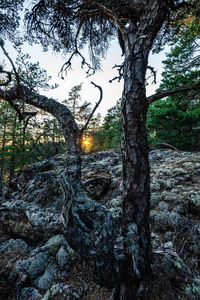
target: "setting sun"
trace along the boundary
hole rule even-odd
[[[84,135],[82,138],[81,143],[81,147],[83,152],[87,153],[91,151],[93,142],[92,140],[92,136],[87,134],[88,135]]]

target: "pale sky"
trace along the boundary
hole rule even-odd
[[[96,113],[100,112],[102,116],[105,116],[108,109],[116,104],[116,101],[122,96],[123,81],[119,83],[117,80],[112,83],[108,81],[118,74],[116,69],[112,69],[114,65],[122,63],[121,51],[116,41],[113,41],[110,48],[106,59],[102,61],[102,67],[100,71],[96,71],[95,75],[86,78],[86,73],[81,67],[81,62],[80,58],[73,59],[72,64],[73,70],[69,71],[64,80],[59,76],[60,69],[68,57],[60,54],[55,54],[51,49],[47,52],[43,52],[42,47],[38,45],[31,46],[26,44],[22,49],[24,53],[28,53],[31,57],[31,61],[35,62],[39,61],[41,67],[46,70],[49,76],[52,76],[52,83],[58,83],[59,85],[58,89],[47,91],[41,91],[41,93],[49,97],[60,100],[60,101],[68,97],[68,93],[72,87],[83,82],[81,96],[83,101],[87,100],[88,101],[95,105],[99,98],[99,90],[89,83],[92,81],[101,86],[103,90],[103,99]],[[162,53],[151,55],[149,61],[149,65],[153,67],[157,72],[157,85],[152,85],[150,81],[147,87],[147,93],[148,95],[152,94],[159,85],[161,78],[162,66],[162,62],[165,58],[165,52]],[[16,55],[10,43],[6,43],[6,48],[13,60],[15,60]],[[4,60],[2,52],[0,55],[0,61]],[[84,50],[87,57],[87,49]],[[10,66],[8,62],[6,66]]]

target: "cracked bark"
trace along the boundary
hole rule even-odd
[[[150,180],[148,156],[148,148],[146,130],[146,116],[148,108],[148,102],[146,97],[145,82],[145,78],[148,62],[148,56],[155,38],[162,25],[167,7],[167,1],[158,1],[152,1],[147,5],[139,23],[130,22],[128,30],[124,40],[125,48],[124,85],[122,103],[123,125],[124,136],[123,137],[123,183],[124,187],[123,210],[124,214],[122,227],[124,232],[125,240],[125,249],[129,263],[126,276],[116,291],[114,299],[126,300],[137,299],[145,299],[147,283],[150,277],[151,270],[150,266],[151,262],[151,245],[149,220],[150,198]]]

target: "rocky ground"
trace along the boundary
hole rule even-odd
[[[42,162],[23,169],[12,183],[9,192],[5,191],[4,195],[0,200],[0,256],[0,299],[5,300],[15,299],[19,300],[84,299],[91,300],[95,299],[102,300],[110,298],[111,291],[95,284],[92,279],[92,272],[85,261],[81,259],[76,251],[70,247],[63,234],[62,221],[60,217],[63,200],[63,192],[59,185],[56,174],[49,163]],[[154,150],[150,152],[152,201],[151,214],[153,254],[152,268],[153,272],[149,299],[164,299],[168,300],[179,299],[200,299],[200,279],[199,275],[200,261],[200,153],[179,152],[168,150]],[[122,167],[119,153],[109,151],[83,156],[82,184],[90,197],[108,208],[116,222],[120,223],[122,214],[121,202],[122,188]],[[52,159],[62,168],[63,164],[63,155],[58,155]]]

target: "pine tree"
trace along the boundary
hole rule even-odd
[[[190,92],[179,93],[157,102],[152,105],[149,110],[148,117],[149,138],[151,143],[155,144],[163,143],[167,143],[183,150],[196,150],[200,149],[200,103],[200,94],[199,90],[189,91]],[[198,82],[200,79],[200,73],[199,68],[200,62],[200,58],[197,54],[199,50],[198,39],[198,34],[200,31],[200,23],[199,23],[189,19],[186,24],[185,30],[172,48],[164,63],[163,79],[160,88],[161,91],[167,89],[172,89],[178,86],[190,85],[193,82]]]

